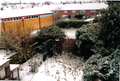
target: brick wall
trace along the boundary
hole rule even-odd
[[[67,10],[67,13],[63,12],[66,10],[60,10],[60,11],[56,13],[56,10],[55,13],[58,14],[65,15],[69,15],[73,16],[77,13],[81,12],[81,10],[75,10],[75,13],[74,10]],[[89,10],[85,10],[85,12],[84,12],[86,17],[89,18],[92,16],[90,15],[95,15],[99,10],[94,11],[96,12],[92,12]]]

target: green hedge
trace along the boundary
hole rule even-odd
[[[85,14],[82,12],[75,14],[75,16],[73,17],[80,19],[82,19]]]
[[[41,28],[39,32],[37,32],[37,36],[35,37],[42,39],[57,39],[61,40],[65,38],[66,37],[65,32],[58,27],[54,26],[47,26],[49,27],[45,27]]]
[[[83,25],[90,23],[86,21],[59,21],[56,25],[61,28],[71,28],[71,27],[75,28],[79,28]]]

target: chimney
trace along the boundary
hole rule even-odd
[[[101,3],[101,1],[98,2]]]

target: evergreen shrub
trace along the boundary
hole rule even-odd
[[[113,4],[115,5],[111,5],[106,9],[102,9],[99,14],[101,15],[97,17],[96,16],[95,22],[89,23],[91,24],[83,25],[76,33],[76,44],[79,50],[78,49],[79,54],[81,54],[85,56],[90,54],[89,53],[85,55],[85,54],[82,52],[86,52],[84,51],[89,50],[95,53],[98,53],[103,55],[101,56],[106,56],[110,55],[114,50],[115,52],[115,50],[120,43],[120,23],[117,21],[120,21],[120,17],[119,12],[120,14],[120,9],[118,9],[118,6],[120,6],[120,4]]]
[[[80,19],[82,19],[85,14],[82,12],[75,14],[75,16],[73,17]]]
[[[104,57],[100,54],[93,55],[86,61],[85,66],[83,70],[84,74],[83,75],[83,81],[97,81],[95,80],[100,79],[102,81],[119,81],[119,71],[120,57],[120,48],[118,47],[111,55],[107,56]]]
[[[37,36],[36,37],[40,39],[57,39],[61,40],[65,38],[66,37],[65,32],[58,27],[54,26],[48,26],[50,27],[45,27],[41,28],[39,32],[37,32]]]

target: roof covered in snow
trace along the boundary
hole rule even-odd
[[[64,4],[66,5],[61,4],[55,5],[57,4],[46,5],[42,5],[38,7],[31,8],[27,9],[29,8],[25,9],[21,9],[9,10],[4,10],[0,12],[0,17],[3,18],[16,17],[21,16],[34,15],[38,14],[42,14],[53,13],[50,11],[55,10],[99,10],[103,8],[107,8],[109,6],[107,4],[103,3],[83,3],[81,4]]]
[[[11,59],[3,59],[5,60],[1,59],[0,60],[0,66],[1,66],[10,60]]]
[[[54,10],[99,10],[103,8],[107,8],[109,6],[107,4],[103,3],[84,3],[82,4],[69,4],[61,5],[63,4],[57,5],[44,5],[43,8],[45,8],[49,7],[49,9]]]
[[[37,7],[39,8],[35,8],[23,9],[10,10],[2,11],[0,13],[0,17],[3,18],[8,18],[15,17],[24,16],[31,15],[44,14],[53,13],[48,9],[44,9]]]

